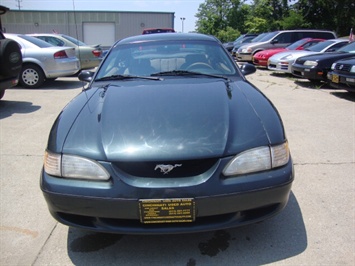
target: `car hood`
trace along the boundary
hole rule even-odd
[[[276,54],[271,57],[270,56],[270,60],[276,60],[274,61],[283,60],[281,59],[288,56],[292,56],[292,58],[290,57],[289,59],[295,59],[300,57],[303,56],[319,53],[320,52],[316,52],[301,50],[295,50],[293,51],[289,51],[281,52]]]
[[[320,62],[323,61],[327,61],[331,62],[344,58],[353,57],[354,55],[353,53],[341,52],[331,52],[329,53],[324,53],[308,55],[298,59],[299,61],[304,62],[308,60],[316,61]]]
[[[346,64],[355,65],[355,56],[351,56],[353,57],[343,59],[336,61],[336,63],[341,64]]]
[[[274,49],[269,49],[258,52],[256,54],[260,56],[261,55],[267,56],[274,55],[274,54],[282,52],[288,50],[285,48],[278,48]]]
[[[272,138],[267,132],[267,126],[261,122],[264,114],[266,119],[274,121],[273,116],[278,115],[275,109],[267,110],[271,106],[266,98],[250,84],[244,81],[227,83],[220,79],[216,80],[195,78],[182,80],[178,83],[171,81],[126,81],[99,88],[91,88],[97,90],[88,101],[73,124],[64,144],[63,153],[75,154],[99,160],[119,161],[136,160],[162,160],[208,158],[212,158],[231,155],[252,147],[269,145]],[[270,125],[270,129],[279,130],[279,135],[283,139],[282,125]],[[249,98],[253,98],[258,104],[254,107]]]

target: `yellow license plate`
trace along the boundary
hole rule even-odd
[[[335,74],[333,74],[332,77],[332,82],[337,83],[339,83],[339,76]]]
[[[153,200],[149,199],[139,200],[140,222],[146,224],[171,223],[187,223],[195,221],[195,201],[191,198],[184,198],[182,199],[155,199]]]

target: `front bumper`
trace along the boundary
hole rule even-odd
[[[10,77],[12,78],[0,79],[0,91],[2,91],[8,89],[17,85],[19,80],[19,78],[17,77]]]
[[[328,73],[327,76],[327,78],[333,88],[346,90],[350,92],[355,92],[355,76],[353,75],[341,75],[333,73]]]
[[[84,181],[78,181],[53,177],[48,175],[43,170],[41,177],[41,188],[48,205],[50,212],[55,219],[64,224],[88,230],[103,232],[130,234],[159,234],[195,232],[215,230],[239,226],[264,220],[278,213],[286,206],[294,177],[293,165],[291,158],[289,163],[283,167],[269,171],[237,177],[224,178],[218,174],[225,164],[220,162],[207,181],[190,187],[152,188],[136,187],[118,180],[112,180],[108,183]],[[192,198],[195,203],[195,215],[196,219],[192,222],[174,223],[147,224],[141,223],[141,216],[139,206],[139,199],[183,199]]]
[[[274,71],[280,72],[291,73],[291,66],[292,62],[286,61],[273,61],[269,59],[268,62],[268,69]]]
[[[236,56],[237,61],[252,62],[253,58],[252,59],[252,54],[250,53],[237,53]]]
[[[303,78],[311,80],[325,80],[326,82],[326,75],[322,70],[315,68],[309,68],[299,65],[292,65],[291,70],[292,74],[300,78]]]
[[[268,59],[261,58],[257,58],[253,57],[253,63],[254,65],[263,67],[267,67],[268,61]]]

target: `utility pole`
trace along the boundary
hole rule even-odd
[[[184,23],[185,17],[182,17],[180,18],[182,22],[182,34],[184,31]]]
[[[21,5],[22,0],[15,0],[17,3],[16,7],[17,6],[20,11],[22,6]]]

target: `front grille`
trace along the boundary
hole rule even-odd
[[[120,170],[132,176],[140,177],[155,178],[174,178],[194,176],[199,175],[205,172],[209,169],[216,163],[218,159],[214,158],[210,159],[188,160],[164,161],[166,162],[158,161],[150,162],[145,161],[141,162],[115,162],[114,165],[116,167]],[[171,171],[168,170],[171,169]]]
[[[282,65],[280,67],[281,70],[288,70],[288,66]]]
[[[346,64],[338,63],[335,65],[335,69],[341,71],[346,72],[350,72],[352,65],[350,64]]]
[[[274,215],[283,209],[283,205],[277,202],[276,204],[264,206],[259,208],[216,215],[201,217],[196,217],[195,221],[191,223],[176,223],[154,224],[142,224],[137,217],[137,219],[120,219],[99,217],[75,215],[76,214],[60,213],[56,213],[57,218],[63,223],[72,226],[80,227],[82,228],[100,231],[110,231],[114,232],[121,231],[146,233],[153,232],[158,232],[162,229],[165,230],[174,229],[172,232],[176,231],[177,229],[188,232],[203,230],[207,228],[211,229],[225,226],[227,224],[235,226],[252,223],[264,220]]]

